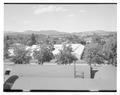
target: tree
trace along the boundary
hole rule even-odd
[[[100,63],[105,63],[105,65],[107,61],[107,64],[112,64],[116,66],[117,64],[117,41],[116,36],[112,36],[114,37],[107,38],[104,43],[104,44],[99,41],[101,40],[97,40],[97,42],[89,43],[91,44],[86,45],[83,56],[83,59],[87,61],[89,64],[95,63],[102,64]]]
[[[71,43],[81,43],[81,38],[80,40],[79,36],[75,35],[68,35],[67,37],[66,35],[66,40],[70,42]]]
[[[73,55],[72,54],[72,47],[69,45],[68,47],[65,43],[63,46],[63,48],[64,49],[60,50],[60,53],[56,55],[57,63],[60,64],[68,64],[72,63],[72,62],[77,60],[77,58]]]
[[[29,46],[35,45],[37,41],[36,42],[35,36],[36,35],[32,34],[30,40],[29,44],[28,42]]]
[[[100,64],[103,63],[103,58],[99,56],[99,52],[100,53],[102,49],[102,45],[101,45],[97,43],[91,43],[87,45],[86,44],[85,50],[83,56],[84,61],[85,60],[90,64],[96,63]]]
[[[101,39],[102,39],[100,36],[95,33],[94,33],[92,37],[93,44],[94,43],[101,43]]]
[[[14,55],[11,60],[12,61],[16,64],[28,64],[31,58],[29,55],[29,51],[24,49],[26,48],[23,46],[15,46],[14,49]]]
[[[45,44],[43,46],[42,44],[39,50],[34,50],[34,51],[33,55],[35,59],[37,59],[39,64],[43,64],[44,62],[48,62],[53,59],[52,49],[48,47],[50,46]]]
[[[8,51],[9,47],[8,43],[5,43],[4,46],[4,57],[5,59],[9,58],[9,54]]]
[[[97,43],[103,45],[105,44],[105,39],[103,38],[99,35],[95,33],[94,33],[92,37],[92,41],[93,43]]]
[[[6,36],[4,40],[4,57],[5,59],[9,58],[9,52],[8,51],[11,44],[10,37],[8,36]]]
[[[116,66],[117,66],[117,39],[116,38],[118,37],[114,36],[112,37],[110,37],[110,38],[106,40],[106,44],[104,44],[102,52],[103,52],[103,55],[102,55],[105,59],[106,57],[106,59],[108,62],[108,64],[112,64]]]

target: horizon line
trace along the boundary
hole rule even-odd
[[[56,30],[27,30],[19,32],[17,31],[8,30],[4,30],[4,33],[24,33],[28,31],[34,31],[38,32],[43,31],[55,31],[61,33],[68,33],[69,34],[74,33],[87,32],[98,31],[111,32],[118,32],[115,30],[92,30],[82,31],[72,32],[68,32]]]

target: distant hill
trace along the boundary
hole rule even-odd
[[[66,35],[73,35],[82,36],[86,36],[93,35],[95,33],[99,35],[107,35],[115,33],[118,33],[115,31],[107,31],[101,30],[91,31],[77,32],[72,33],[62,32],[55,30],[42,30],[38,31],[28,30],[27,31],[21,32],[7,31],[4,32],[5,36],[6,34],[9,35],[14,35],[18,34],[25,35],[31,35],[32,33],[36,34],[47,35],[53,36]]]
[[[4,34],[12,35],[21,34],[28,35],[33,33],[36,34],[49,35],[60,35],[69,34],[65,32],[61,32],[54,30],[42,30],[38,31],[28,30],[27,31],[21,32],[17,32],[9,31],[5,31]]]
[[[115,31],[107,31],[101,30],[97,30],[95,31],[87,31],[81,32],[77,33],[79,32],[73,33],[71,33],[79,36],[89,36],[95,34],[102,35],[106,35],[118,33]]]
[[[54,30],[46,30],[36,31],[28,30],[23,33],[27,34],[31,34],[34,33],[35,34],[39,34],[50,35],[54,35],[67,34],[66,32],[61,32]]]

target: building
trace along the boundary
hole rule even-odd
[[[79,59],[81,59],[81,56],[84,50],[85,46],[81,44],[66,44],[68,45],[66,46],[71,45],[73,51],[72,54],[74,55]],[[57,44],[55,45],[54,46],[55,50],[52,52],[54,55],[58,54],[60,51],[61,50],[63,49],[63,45],[61,44]]]

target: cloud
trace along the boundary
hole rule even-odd
[[[34,10],[34,14],[39,14],[51,12],[64,12],[68,10],[64,8],[59,6],[51,5],[42,5],[44,6],[34,7],[33,8]]]

